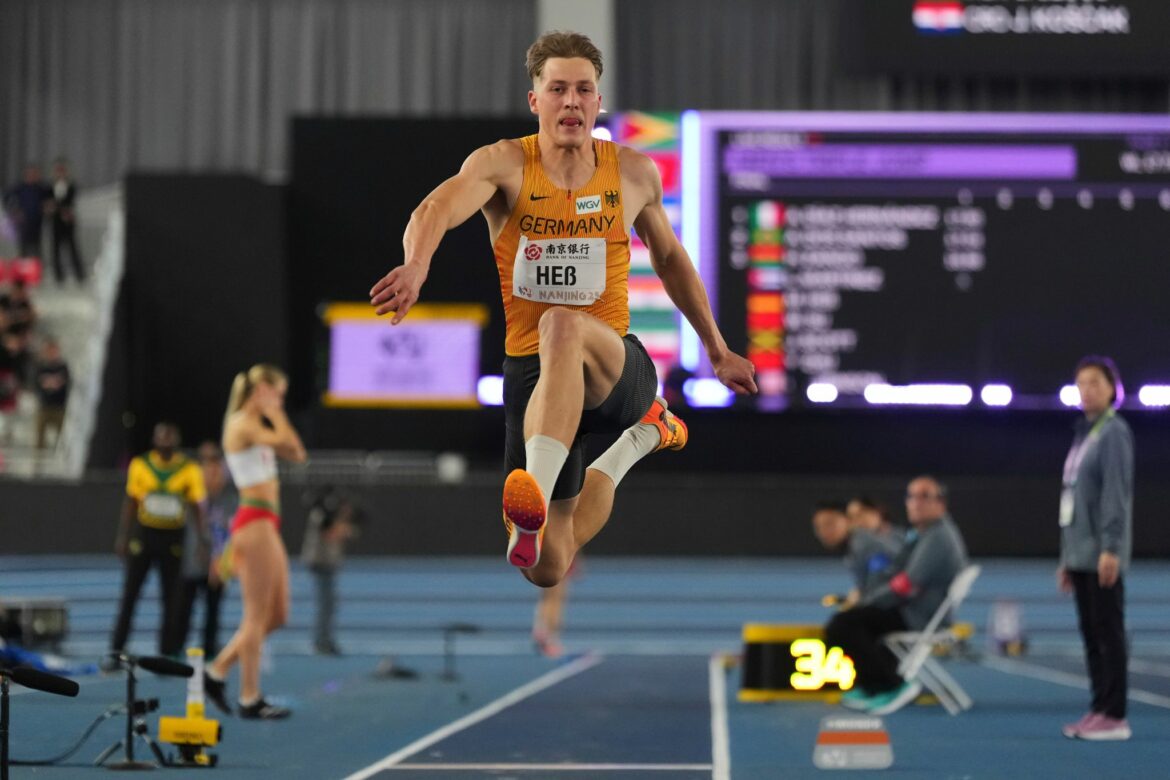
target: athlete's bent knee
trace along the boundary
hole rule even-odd
[[[563,308],[553,308],[548,310],[541,316],[538,328],[539,338],[542,345],[563,344],[568,341],[579,341],[581,337],[581,323],[580,314]]]
[[[545,588],[551,588],[556,586],[562,581],[563,577],[562,573],[550,570],[531,569],[522,570],[524,575],[530,582],[538,587]]]

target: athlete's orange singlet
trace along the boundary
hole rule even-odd
[[[628,230],[625,226],[617,143],[593,139],[597,168],[587,185],[571,192],[554,186],[542,168],[537,134],[519,139],[525,152],[523,183],[511,214],[494,247],[506,320],[505,352],[510,356],[523,356],[538,353],[538,325],[542,313],[555,306],[568,306],[592,315],[613,327],[619,336],[625,336],[629,326],[628,277],[630,256]]]

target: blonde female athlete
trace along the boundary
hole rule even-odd
[[[306,450],[283,409],[287,383],[285,374],[273,366],[261,364],[235,376],[227,409],[222,443],[227,465],[240,494],[239,508],[231,523],[231,552],[234,568],[241,585],[243,616],[236,633],[207,669],[204,682],[207,695],[224,713],[231,713],[224,682],[233,664],[241,664],[238,716],[249,719],[277,719],[289,717],[291,710],[268,703],[261,694],[259,684],[261,652],[265,637],[286,622],[289,610],[289,567],[287,554],[279,532],[279,487],[275,458],[296,462],[306,461]]]

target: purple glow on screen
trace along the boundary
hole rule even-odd
[[[981,389],[980,396],[983,403],[987,406],[1003,407],[1010,405],[1013,397],[1013,392],[1010,386],[1003,384],[987,384]]]
[[[892,179],[1070,179],[1076,176],[1077,162],[1074,148],[1065,145],[875,144],[826,143],[788,147],[730,146],[725,150],[723,164],[727,173],[750,172],[780,177],[826,179],[866,178]]]
[[[837,400],[839,393],[838,388],[834,385],[830,383],[810,383],[806,389],[806,396],[809,401],[815,403],[831,403]]]
[[[684,382],[683,390],[689,404],[694,407],[728,407],[734,402],[735,394],[721,383],[718,379],[708,378],[692,378]]]
[[[1138,396],[1139,401],[1145,406],[1150,407],[1166,407],[1170,406],[1170,385],[1144,385],[1139,389]]]
[[[477,396],[480,403],[486,406],[503,406],[503,377],[499,375],[484,375],[478,380],[477,387]]]
[[[1059,393],[1059,399],[1062,404],[1067,407],[1079,407],[1081,402],[1080,394],[1075,385],[1063,385]]]
[[[955,384],[915,384],[899,386],[884,384],[871,384],[866,386],[863,394],[867,403],[878,405],[950,406],[966,406],[971,402],[973,395],[972,389],[967,385]]]
[[[480,330],[477,322],[464,320],[424,320],[412,323],[408,320],[395,327],[378,320],[342,320],[332,324],[329,381],[329,393],[338,399],[385,400],[465,401],[476,398],[478,375]]]

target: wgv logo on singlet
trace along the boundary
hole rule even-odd
[[[582,196],[575,199],[576,214],[587,214],[600,212],[602,207],[602,198],[599,194],[598,195]]]

